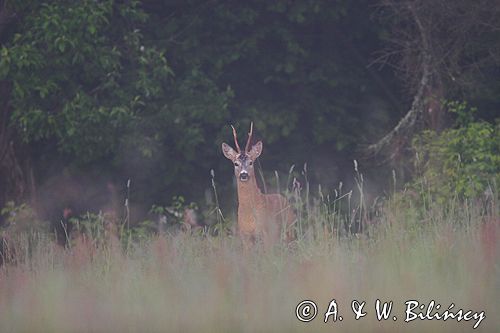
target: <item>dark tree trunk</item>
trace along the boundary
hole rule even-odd
[[[389,46],[378,60],[382,63],[392,63],[402,75],[403,81],[409,88],[413,96],[413,102],[406,114],[392,130],[376,143],[369,145],[367,151],[369,156],[386,155],[392,160],[399,155],[400,142],[404,143],[403,148],[409,146],[413,134],[424,128],[440,131],[446,127],[447,113],[441,102],[446,99],[461,96],[472,88],[481,86],[485,69],[498,68],[500,57],[498,38],[500,11],[497,0],[468,1],[464,0],[451,1],[443,0],[380,0],[381,15],[393,21],[393,28],[387,41]]]

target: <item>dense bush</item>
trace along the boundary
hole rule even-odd
[[[425,131],[415,139],[413,145],[416,152],[416,164],[418,175],[415,181],[416,188],[441,203],[450,198],[457,197],[461,199],[483,197],[487,198],[493,196],[495,185],[499,185],[500,177],[500,121],[494,124],[474,119],[475,108],[468,107],[466,103],[451,102],[447,104],[449,111],[456,115],[455,126],[440,133],[433,131]]]

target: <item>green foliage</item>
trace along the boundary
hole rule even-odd
[[[167,226],[178,225],[182,225],[185,221],[185,214],[187,214],[187,210],[197,211],[198,209],[197,205],[193,202],[187,204],[183,196],[173,196],[170,206],[163,206],[153,205],[149,213],[156,215],[161,219],[163,215],[166,219]]]
[[[74,166],[85,167],[93,164],[102,169],[125,175],[139,185],[133,194],[146,199],[154,197],[167,186],[173,188],[167,194],[180,193],[179,188],[184,187],[189,194],[202,188],[188,188],[194,179],[202,181],[202,170],[207,170],[217,153],[216,149],[206,149],[207,143],[215,147],[219,131],[227,123],[229,103],[233,96],[233,90],[227,85],[222,87],[202,71],[200,62],[192,61],[184,67],[177,63],[176,76],[167,60],[167,48],[174,49],[170,44],[160,43],[143,33],[154,23],[138,1],[50,1],[16,4],[23,16],[6,43],[2,44],[0,51],[0,79],[10,81],[13,87],[11,102],[13,109],[11,122],[26,143],[44,149],[34,150],[34,162],[57,160],[59,155],[68,158]],[[190,49],[185,51],[201,56],[205,53]]]
[[[416,188],[441,202],[456,196],[460,198],[473,198],[493,192],[494,184],[500,184],[500,121],[496,125],[482,121],[474,121],[473,115],[476,109],[467,107],[466,103],[451,102],[447,104],[450,112],[456,114],[456,126],[439,133],[432,131],[425,131],[414,140],[414,148],[417,154],[417,169],[420,173],[416,181]]]
[[[244,2],[231,2],[217,1],[209,6],[193,5],[180,8],[166,5],[158,13],[152,14],[152,18],[163,22],[165,13],[171,8],[178,14],[170,18],[161,30],[152,32],[160,37],[169,36],[167,43],[170,47],[169,59],[175,68],[177,79],[183,80],[189,76],[192,68],[196,68],[202,76],[220,86],[230,86],[235,93],[231,118],[233,122],[247,124],[252,119],[268,145],[285,140],[291,145],[302,145],[306,128],[313,134],[308,139],[310,144],[336,143],[334,150],[344,150],[353,146],[357,136],[349,127],[356,123],[355,117],[364,111],[360,102],[375,93],[378,88],[366,76],[364,60],[353,46],[356,41],[364,37],[372,42],[372,29],[366,29],[362,19],[355,25],[348,24],[345,19],[347,15],[363,17],[367,12],[345,1],[330,3],[315,0],[304,2],[283,1],[275,2],[255,0]],[[355,30],[349,37],[342,33],[344,29]],[[371,42],[362,47],[372,48]],[[351,101],[356,95],[356,102]]]
[[[138,1],[116,2],[111,0],[103,1],[88,1],[50,1],[30,6],[20,26],[9,42],[1,48],[0,79],[9,80],[13,85],[12,103],[14,110],[12,121],[19,129],[25,141],[30,142],[45,140],[56,141],[59,151],[72,154],[79,161],[88,162],[114,151],[119,143],[121,135],[147,106],[147,102],[163,93],[162,83],[171,73],[163,52],[145,44],[139,28],[148,17],[138,6]]]
[[[153,202],[165,202],[175,194],[200,202],[209,188],[208,169],[221,170],[220,185],[223,207],[230,184],[230,165],[220,156],[220,142],[232,138],[228,125],[233,123],[243,137],[251,120],[255,122],[256,138],[265,140],[265,170],[285,170],[292,164],[310,162],[317,169],[312,177],[334,179],[342,163],[331,164],[345,158],[352,159],[352,151],[357,144],[375,140],[386,132],[391,112],[398,117],[404,106],[393,95],[397,88],[392,70],[386,67],[380,71],[369,65],[375,51],[382,49],[381,40],[388,28],[371,19],[374,8],[371,1],[268,1],[264,0],[207,2],[197,0],[171,1],[63,0],[27,1],[16,0],[7,2],[17,16],[2,33],[0,44],[0,79],[12,83],[10,124],[28,145],[38,182],[43,183],[55,164],[71,170],[75,167],[121,181],[132,179],[131,201],[149,208]]]
[[[0,211],[0,215],[5,219],[5,223],[2,225],[0,225],[0,232],[3,230],[10,230],[10,234],[16,234],[22,232],[29,232],[42,229],[42,224],[36,219],[35,214],[32,208],[28,205],[24,203],[17,206],[14,201],[9,201]]]
[[[113,221],[105,214],[100,213],[98,214],[88,212],[78,217],[72,217],[69,222],[73,227],[70,233],[66,228],[64,229],[66,240],[69,247],[73,246],[77,237],[83,235],[95,242],[101,244],[106,243],[110,237],[110,227],[113,226]]]

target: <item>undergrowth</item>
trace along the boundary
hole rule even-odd
[[[12,229],[4,230],[2,236],[2,265],[0,269],[0,332],[73,332],[202,331],[206,332],[305,331],[437,331],[442,332],[471,331],[477,320],[416,320],[405,323],[405,301],[414,300],[426,305],[433,300],[446,309],[453,303],[456,309],[484,311],[486,318],[479,323],[478,331],[491,332],[499,327],[500,323],[495,313],[499,305],[500,291],[498,195],[483,200],[450,200],[445,205],[430,201],[425,205],[416,205],[415,194],[412,190],[396,192],[380,206],[365,202],[362,177],[356,164],[357,189],[343,194],[341,185],[329,196],[320,188],[315,191],[294,179],[292,170],[285,186],[291,189],[287,195],[297,211],[297,238],[289,243],[280,242],[272,247],[256,246],[246,250],[231,229],[235,222],[225,217],[217,205],[209,214],[215,214],[215,224],[197,230],[178,228],[151,232],[151,226],[135,229],[123,223],[113,230],[106,215],[88,215],[78,221],[78,232],[68,235],[67,246],[56,245],[51,234],[43,230],[33,229],[12,233]],[[313,300],[318,306],[318,316],[306,324],[296,319],[296,306],[303,300]],[[375,301],[393,301],[393,315],[399,318],[377,321],[375,313]],[[343,321],[324,323],[324,316],[334,298]],[[367,316],[356,321],[350,306],[353,300],[366,303]]]

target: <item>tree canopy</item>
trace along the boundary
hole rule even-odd
[[[488,0],[477,3],[418,0],[401,2],[345,1],[203,1],[199,0],[169,1],[64,0],[60,1],[0,1],[0,103],[2,118],[0,138],[0,169],[3,188],[19,188],[2,193],[0,205],[10,198],[19,200],[35,196],[49,179],[65,172],[75,175],[89,174],[119,184],[132,180],[132,198],[143,205],[168,202],[173,195],[183,195],[194,201],[201,201],[210,185],[210,170],[214,170],[223,190],[231,185],[230,167],[221,155],[220,143],[231,138],[230,123],[244,134],[250,122],[254,122],[257,135],[264,140],[264,170],[287,171],[292,164],[310,163],[314,170],[312,177],[328,186],[346,175],[353,159],[368,155],[362,148],[379,140],[408,113],[422,125],[415,130],[434,127],[426,115],[433,101],[439,104],[444,99],[470,99],[480,107],[480,116],[492,121],[499,106],[500,42],[498,36],[499,10]],[[389,156],[398,150],[393,144],[412,131],[401,130],[390,137]]]

